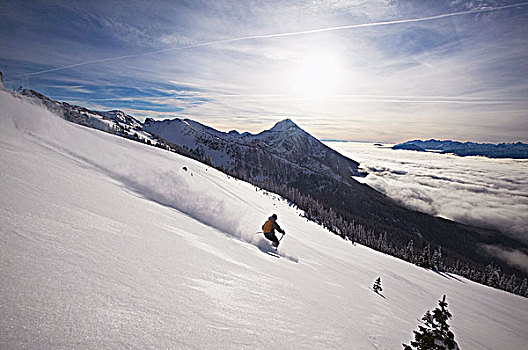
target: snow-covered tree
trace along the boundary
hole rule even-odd
[[[505,288],[508,292],[512,292],[513,293],[517,292],[518,287],[516,284],[516,275],[514,274],[512,275],[511,275],[505,286]]]
[[[414,336],[415,340],[410,342],[411,345],[403,344],[404,350],[410,350],[414,349],[423,350],[460,350],[454,338],[454,334],[449,329],[450,327],[447,322],[452,316],[447,309],[447,304],[445,300],[446,296],[444,295],[441,301],[439,299],[439,306],[433,312],[427,311],[423,317],[424,325],[420,325],[418,331],[414,331]]]
[[[528,280],[525,278],[524,278],[522,283],[519,288],[519,295],[525,296],[528,297]]]
[[[501,271],[499,267],[495,266],[493,262],[486,266],[485,273],[485,277],[484,284],[495,288],[499,288],[500,287],[500,283],[501,277],[500,278]]]
[[[442,270],[441,261],[442,256],[441,247],[439,246],[434,252],[432,258],[431,264],[433,269],[434,269],[437,271]]]
[[[381,277],[378,277],[375,282],[373,286],[373,290],[377,293],[381,292],[383,290],[381,286]]]
[[[420,257],[418,261],[418,265],[425,268],[430,268],[430,244],[427,244],[424,248],[421,256]]]
[[[412,240],[410,240],[408,244],[404,250],[403,253],[404,260],[405,259],[412,262],[413,261],[414,253],[414,241]]]

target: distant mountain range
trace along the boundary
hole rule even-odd
[[[395,145],[391,148],[398,149],[426,152],[437,152],[454,154],[460,156],[482,156],[492,158],[507,158],[524,159],[528,158],[528,144],[519,142],[515,143],[504,143],[494,144],[488,143],[460,142],[448,140],[443,141],[439,140],[431,139],[426,141],[418,140],[409,141]]]
[[[450,270],[476,280],[486,281],[485,267],[492,261],[509,273],[514,272],[519,276],[527,276],[524,272],[495,259],[484,250],[482,245],[499,245],[507,249],[516,249],[528,253],[528,245],[507,236],[497,231],[469,226],[402,207],[389,198],[370,187],[357,181],[352,177],[364,175],[358,171],[359,164],[328,147],[302,129],[289,119],[278,122],[275,126],[258,134],[219,131],[189,119],[156,120],[148,118],[143,123],[121,111],[100,112],[52,100],[32,90],[24,90],[22,94],[30,97],[37,103],[42,103],[66,120],[179,153],[218,168],[228,174],[282,195],[303,210],[306,217],[321,224],[342,237],[407,260],[417,263],[419,255],[428,254],[441,246],[443,266],[457,267]]]

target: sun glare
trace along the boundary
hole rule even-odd
[[[339,86],[342,75],[342,67],[339,58],[335,55],[328,53],[314,53],[316,54],[306,55],[302,59],[295,77],[295,93],[298,94],[313,97],[324,97],[336,92]]]

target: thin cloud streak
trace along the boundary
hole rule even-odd
[[[369,95],[356,95],[329,97],[292,97],[281,95],[214,95],[208,96],[206,97],[225,98],[257,97],[253,99],[245,99],[246,102],[261,102],[284,101],[302,101],[341,102],[374,102],[397,103],[402,103],[447,104],[477,104],[482,105],[507,104],[521,101],[522,100],[506,99],[475,99],[453,98],[449,98],[429,96],[423,97],[415,96],[411,98],[397,96]]]
[[[458,16],[502,10],[515,7],[527,6],[528,2],[519,3],[495,7],[477,9],[425,17],[410,19],[397,20],[377,22],[349,25],[324,28],[312,30],[300,31],[283,33],[247,36],[208,42],[185,46],[152,51],[136,54],[126,55],[77,63],[31,73],[20,74],[18,77],[31,76],[63,70],[93,64],[107,62],[142,56],[174,51],[184,50],[203,47],[249,40],[296,36],[343,30],[402,24],[429,21]]]
[[[451,104],[480,104],[484,105],[489,104],[507,104],[522,101],[514,99],[497,99],[475,98],[465,98],[425,96],[399,96],[367,95],[338,95],[335,97],[298,97],[273,94],[210,94],[206,93],[190,95],[186,90],[184,95],[175,94],[169,97],[142,97],[143,100],[173,99],[194,99],[205,98],[214,100],[217,99],[231,98],[242,99],[247,102],[293,101],[301,101],[350,102],[376,102],[399,103],[413,103],[440,104],[444,103]],[[90,98],[89,101],[115,101],[116,98]],[[128,100],[131,98],[123,97],[116,100],[124,101]],[[68,98],[68,96],[56,96],[56,98]]]

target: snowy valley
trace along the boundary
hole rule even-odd
[[[354,245],[302,217],[302,213],[277,196],[235,179],[208,166],[177,154],[67,122],[40,106],[0,90],[1,193],[0,278],[0,348],[13,349],[129,348],[146,349],[177,348],[215,349],[248,348],[311,349],[331,348],[354,349],[397,349],[411,340],[425,312],[433,309],[445,293],[453,317],[449,324],[461,349],[524,349],[527,342],[528,303],[526,298],[477,284],[459,276],[427,270],[359,245]],[[287,233],[281,244],[278,257],[271,254],[271,247],[257,232],[270,213],[277,213],[281,225]],[[379,294],[373,292],[372,285],[379,276],[384,290]]]

